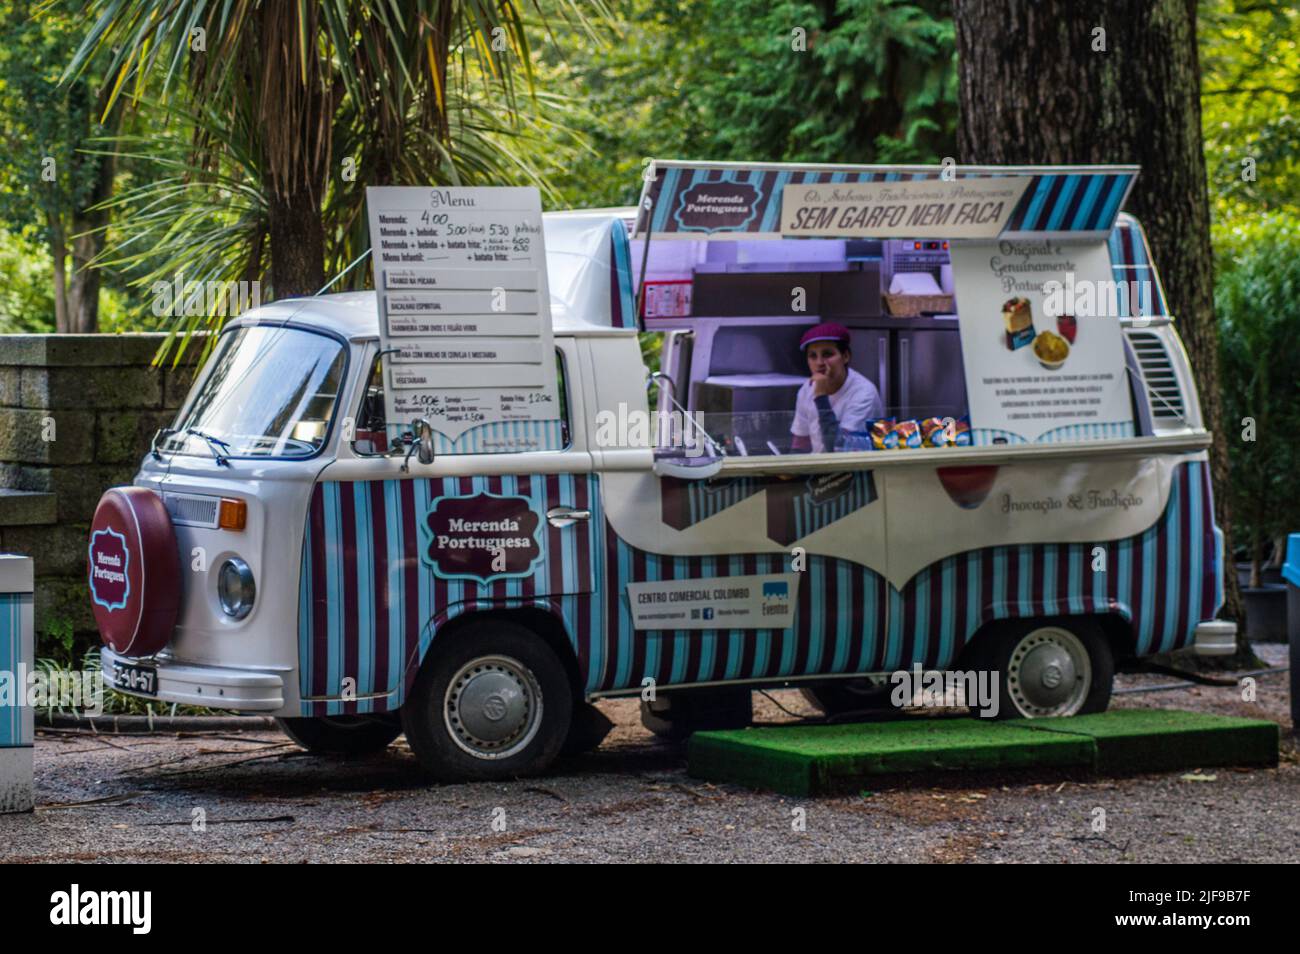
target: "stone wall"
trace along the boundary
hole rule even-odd
[[[169,357],[161,368],[151,365],[164,334],[126,334],[122,335],[0,335],[0,552],[20,553],[34,558],[36,627],[38,634],[71,626],[74,632],[85,633],[94,629],[85,579],[88,528],[100,495],[111,486],[130,483],[156,429],[170,423],[191,384],[200,348],[193,342],[176,368]]]

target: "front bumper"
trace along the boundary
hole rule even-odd
[[[1234,621],[1212,620],[1202,622],[1197,625],[1194,636],[1193,648],[1196,655],[1209,656],[1226,656],[1235,652],[1237,639],[1237,625]]]
[[[116,654],[107,647],[101,647],[101,660],[106,677],[112,670],[112,662],[153,667],[157,673],[157,694],[152,696],[113,687],[116,691],[142,698],[164,702],[231,710],[265,712],[284,708],[284,678],[278,673],[174,662],[167,659],[138,660]]]

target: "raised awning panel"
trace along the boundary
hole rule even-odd
[[[789,185],[848,184],[942,179],[942,166],[845,166],[780,164],[655,162],[651,164],[643,190],[634,234],[699,239],[780,238],[782,195]],[[1122,205],[1138,174],[1137,166],[1019,167],[969,167],[956,168],[955,180],[1001,176],[1028,177],[1028,185],[1000,236],[1011,238],[1045,237],[1108,238]],[[914,237],[904,226],[894,238]]]

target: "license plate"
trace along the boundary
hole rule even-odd
[[[111,682],[114,688],[142,695],[157,696],[157,668],[114,661],[111,665]]]

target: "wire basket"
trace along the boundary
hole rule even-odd
[[[925,313],[938,314],[952,313],[954,309],[954,296],[945,294],[933,295],[897,294],[887,293],[883,296],[889,314],[898,317],[914,317]]]

